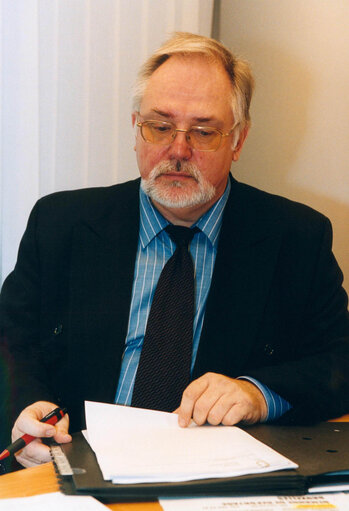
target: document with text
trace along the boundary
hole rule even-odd
[[[329,511],[347,511],[349,508],[349,495],[342,493],[327,495],[321,494],[310,496],[311,495],[289,496],[270,496],[248,497],[217,497],[195,498],[160,498],[159,502],[164,511],[234,511],[293,511],[297,510],[310,511],[328,510]]]
[[[125,484],[187,481],[200,479],[229,477],[270,472],[278,470],[298,468],[296,464],[236,426],[197,426],[193,424],[186,428],[179,428],[176,414],[102,403],[85,402],[88,441],[95,454],[104,478],[118,484]]]

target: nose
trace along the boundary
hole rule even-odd
[[[191,158],[192,154],[192,148],[188,143],[186,137],[186,133],[177,131],[176,137],[175,138],[169,147],[169,157],[175,159],[180,159],[187,160]]]

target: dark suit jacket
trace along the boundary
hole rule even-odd
[[[282,420],[301,422],[338,415],[349,411],[349,325],[346,294],[341,286],[342,274],[331,252],[331,226],[327,219],[310,208],[236,182],[232,178],[232,189],[224,214],[217,256],[193,378],[210,371],[232,376],[250,375],[258,379],[292,403],[294,408]],[[67,405],[73,431],[82,427],[84,400],[113,402],[115,394],[127,329],[139,224],[139,180],[115,186],[56,193],[39,200],[32,212],[22,241],[16,266],[4,284],[1,296],[1,344],[11,391],[12,415],[16,416],[25,406],[37,400],[49,400]]]

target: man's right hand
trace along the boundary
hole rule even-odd
[[[37,438],[31,442],[22,450],[16,454],[17,461],[25,467],[29,467],[44,463],[51,461],[50,452],[48,447],[42,443],[40,438],[47,438],[52,437],[57,443],[69,443],[72,439],[68,432],[69,426],[69,417],[67,413],[56,425],[45,424],[39,421],[58,406],[57,405],[46,401],[38,401],[24,409],[17,418],[12,431],[12,443],[23,435],[28,434]]]

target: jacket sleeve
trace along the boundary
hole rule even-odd
[[[1,420],[8,428],[23,408],[35,401],[40,400],[54,401],[55,398],[47,385],[48,380],[42,360],[42,354],[40,344],[40,263],[36,238],[38,207],[35,206],[30,216],[27,227],[20,245],[17,263],[13,271],[4,282],[0,298],[0,356],[1,368],[0,377],[0,387],[2,393],[1,406]]]
[[[281,418],[279,422],[290,423],[311,422],[335,417],[349,412],[349,331],[348,298],[342,286],[343,277],[332,252],[332,228],[328,219],[324,219],[322,236],[317,253],[317,259],[313,261],[313,272],[303,313],[303,317],[299,319],[302,324],[302,339],[294,339],[295,355],[293,360],[252,370],[247,373],[260,381],[292,404],[293,408]]]

